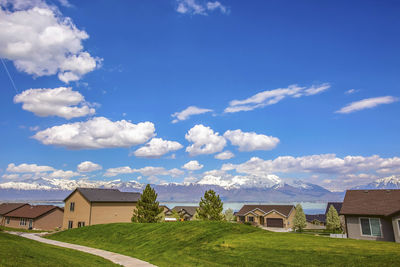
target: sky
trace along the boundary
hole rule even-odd
[[[112,1],[36,0],[0,0],[0,93],[0,184],[28,182],[44,176],[49,179],[103,181],[118,179],[143,183],[191,183],[230,185],[268,184],[271,180],[290,181],[298,179],[334,190],[342,190],[368,183],[376,179],[400,174],[400,141],[400,74],[400,3],[396,1],[291,1],[163,0]]]

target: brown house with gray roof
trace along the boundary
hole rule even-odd
[[[136,208],[137,202],[140,197],[140,193],[126,192],[122,192],[117,189],[80,188],[77,188],[64,200],[65,204],[63,224],[63,229],[76,228],[90,225],[111,223],[124,222],[131,222],[133,211]]]
[[[63,209],[59,207],[51,205],[24,205],[4,215],[5,221],[5,226],[15,228],[27,229],[48,230],[54,230],[58,228],[61,228],[63,219]]]
[[[349,238],[369,240],[390,241],[400,242],[400,190],[348,190],[346,193],[340,214],[345,216],[345,220],[347,232]]]
[[[174,212],[178,213],[179,217],[185,221],[189,221],[194,219],[197,212],[197,208],[198,210],[199,206],[175,206],[169,213],[168,211],[168,216],[172,216],[173,211]]]
[[[238,222],[249,222],[256,225],[260,225],[268,227],[283,228],[288,229],[293,227],[293,220],[296,212],[295,205],[245,205],[235,214]]]
[[[30,204],[24,203],[3,203],[1,204],[0,205],[0,225],[3,226],[5,225],[5,219],[4,215],[23,206],[28,205]]]

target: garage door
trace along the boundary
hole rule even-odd
[[[267,227],[276,227],[283,228],[283,219],[275,218],[267,218]]]

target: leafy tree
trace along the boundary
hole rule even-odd
[[[296,208],[296,213],[293,222],[293,229],[296,231],[302,232],[303,230],[307,225],[306,217],[303,210],[301,205],[297,203]]]
[[[339,216],[336,209],[331,205],[327,213],[326,220],[326,225],[327,229],[335,231],[337,231],[341,229],[341,224]]]
[[[217,196],[213,190],[209,190],[204,193],[204,198],[202,197],[197,210],[197,215],[199,219],[204,220],[217,221],[221,221],[225,218],[224,217],[222,213],[223,209],[223,204],[218,194]]]
[[[134,209],[132,218],[132,222],[147,223],[151,223],[160,222],[161,218],[160,214],[163,212],[163,208],[159,206],[159,202],[157,200],[157,195],[154,189],[153,189],[148,183],[146,187],[143,191],[140,198],[137,203],[136,209]]]
[[[231,221],[235,221],[235,216],[233,215],[233,211],[230,207],[229,209],[227,209],[224,213],[225,220],[229,222]]]

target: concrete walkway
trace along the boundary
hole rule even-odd
[[[156,266],[147,262],[131,257],[111,252],[104,250],[78,245],[62,242],[43,238],[39,236],[47,233],[32,233],[12,232],[8,232],[8,233],[16,235],[30,239],[40,242],[48,244],[72,249],[80,251],[99,256],[120,265],[128,267],[145,267]]]

